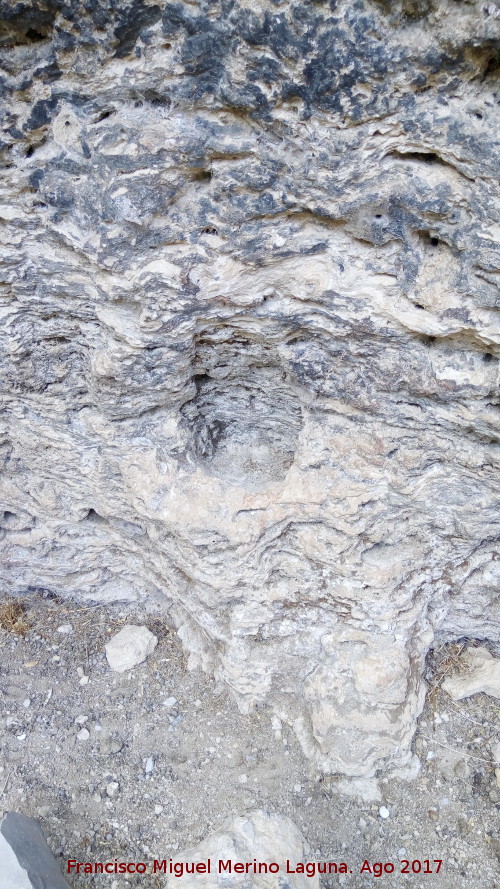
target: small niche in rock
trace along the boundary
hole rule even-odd
[[[421,230],[417,231],[417,235],[422,242],[428,246],[434,247],[438,246],[440,242],[438,237],[434,234],[427,230]]]
[[[205,182],[209,182],[212,178],[212,174],[210,170],[201,169],[197,169],[193,171],[192,177],[193,181]]]
[[[85,517],[84,516],[85,520],[91,522],[95,524],[105,524],[107,521],[92,508],[91,507]]]
[[[191,454],[207,473],[227,480],[246,488],[257,489],[273,482],[282,481],[293,461],[302,424],[302,415],[299,400],[287,383],[283,370],[278,366],[256,366],[240,355],[236,364],[224,377],[217,366],[210,372],[196,375],[193,380],[197,388],[196,396],[184,405],[181,411],[184,425],[189,429]]]

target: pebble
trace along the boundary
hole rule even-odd
[[[172,707],[177,703],[177,699],[176,698],[171,696],[172,697],[169,697],[163,701],[163,706],[168,709]]]
[[[75,720],[76,724],[83,726],[88,720],[88,716],[83,715],[79,715]]]
[[[108,797],[114,797],[117,792],[119,788],[119,783],[114,781],[113,782],[109,782],[106,787],[106,792]]]
[[[390,817],[390,813],[386,806],[381,806],[379,809],[379,814],[382,819],[386,819]]]
[[[61,625],[57,628],[57,632],[64,635],[68,635],[73,633],[73,629],[72,625],[68,623],[69,624],[65,624]]]
[[[23,707],[25,708],[29,708],[31,703],[31,699],[27,698],[23,700]]]
[[[495,778],[497,787],[500,789],[500,768],[496,768],[495,771]]]
[[[159,815],[162,814],[163,810],[163,806],[161,805],[155,805],[154,809],[155,815]]]
[[[248,782],[248,777],[247,775],[243,773],[244,774],[240,774],[238,780],[240,784],[244,784]]]
[[[89,732],[86,728],[82,728],[77,734],[76,736],[78,740],[82,742],[86,741],[90,738],[90,734]]]
[[[152,772],[154,768],[154,761],[153,757],[148,757],[148,758],[145,763],[145,773],[148,774],[152,773]]]
[[[82,686],[84,686],[88,684],[89,682],[89,677],[87,676],[83,676],[79,681],[79,685]]]

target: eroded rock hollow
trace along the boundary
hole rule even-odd
[[[365,777],[409,763],[412,737],[424,699],[423,662],[435,639],[500,639],[498,535],[499,383],[499,6],[495,3],[448,0],[316,0],[203,0],[178,3],[98,0],[21,0],[0,3],[3,124],[1,347],[2,589],[19,596],[39,589],[99,602],[136,601],[168,611],[195,666],[201,665],[230,686],[241,709],[265,703],[294,728],[307,756],[326,772]]]

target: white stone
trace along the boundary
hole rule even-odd
[[[72,625],[68,623],[69,624],[65,624],[61,625],[57,628],[57,632],[64,635],[69,635],[73,633],[73,629]]]
[[[171,708],[177,703],[177,699],[175,697],[171,696],[172,697],[169,697],[163,701],[163,705],[166,709],[170,709]]]
[[[144,662],[149,655],[153,652],[157,644],[157,637],[144,626],[129,625],[122,628],[105,646],[107,661],[112,670],[122,673]]]
[[[246,816],[237,817],[229,821],[219,830],[194,847],[176,855],[173,862],[200,862],[210,858],[215,861],[224,860],[251,862],[255,859],[261,862],[277,862],[280,867],[280,874],[243,875],[234,873],[220,877],[212,867],[212,874],[184,875],[180,877],[169,876],[167,886],[172,889],[177,886],[181,889],[220,889],[222,878],[225,889],[277,889],[281,877],[290,889],[319,889],[319,876],[309,877],[302,874],[285,875],[286,863],[314,861],[316,857],[310,855],[309,847],[297,827],[289,818],[258,810]]]
[[[470,647],[465,650],[460,657],[460,670],[444,680],[442,687],[453,699],[458,700],[479,693],[484,693],[500,700],[500,659],[494,657],[486,647]]]
[[[379,809],[379,814],[382,819],[386,819],[390,817],[390,813],[386,806],[381,806]]]
[[[119,783],[115,781],[112,781],[107,784],[106,788],[106,792],[108,797],[114,797],[116,794],[119,788]]]
[[[82,728],[77,734],[76,736],[78,740],[78,741],[83,742],[87,741],[90,737],[90,733],[89,732],[86,728]]]

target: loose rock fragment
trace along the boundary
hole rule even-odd
[[[500,699],[500,659],[495,658],[484,646],[475,648],[468,648],[460,657],[461,666],[458,672],[444,680],[442,687],[453,699],[458,700],[479,693],[484,693]]]
[[[105,646],[107,660],[110,666],[114,671],[122,673],[142,663],[154,650],[157,644],[157,637],[144,626],[129,625],[122,628]]]
[[[48,847],[40,827],[35,820],[16,812],[7,812],[0,825],[0,884],[3,889],[71,889],[61,874],[56,860]]]
[[[77,734],[76,736],[78,741],[83,742],[87,741],[90,737],[90,733],[89,732],[86,728],[82,728]]]
[[[65,624],[61,625],[57,628],[57,632],[63,635],[70,635],[73,633],[73,629],[72,625],[68,623],[69,624]]]
[[[310,876],[299,873],[286,873],[287,859],[293,869],[296,863],[310,861],[308,845],[296,826],[289,818],[258,810],[246,816],[236,817],[223,828],[202,841],[199,845],[177,855],[173,862],[203,862],[210,858],[214,863],[219,861],[246,862],[278,863],[279,873],[223,874],[224,889],[278,889],[287,885],[291,889],[319,889],[319,878],[317,874]],[[167,886],[171,889],[175,886],[187,889],[219,889],[221,878],[217,871],[217,867],[213,867],[211,873],[184,874],[180,877],[169,876]]]

